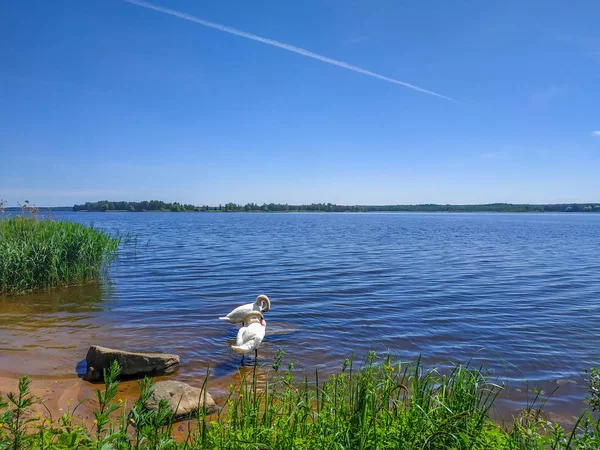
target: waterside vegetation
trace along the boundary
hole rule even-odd
[[[40,401],[29,394],[29,378],[21,378],[18,392],[0,400],[0,448],[21,449],[258,449],[286,450],[293,449],[457,449],[600,449],[600,428],[592,411],[585,411],[571,431],[543,419],[542,403],[536,395],[507,430],[489,419],[498,393],[502,390],[485,371],[459,364],[449,371],[426,370],[418,362],[404,365],[372,354],[357,371],[350,359],[345,362],[340,372],[321,382],[317,371],[314,381],[297,381],[292,364],[283,369],[280,351],[267,380],[250,371],[237,386],[231,386],[223,408],[211,416],[201,409],[188,421],[187,434],[175,436],[172,412],[163,399],[156,411],[146,407],[152,391],[152,382],[147,379],[139,382],[140,395],[130,408],[118,396],[118,366],[115,362],[105,376],[105,388],[98,392],[93,424],[85,424],[73,408],[58,418],[31,415],[31,409]],[[588,402],[593,410],[598,408],[598,374],[594,371],[590,379],[590,396]],[[208,372],[202,389],[206,392],[209,376]]]
[[[103,200],[73,206],[73,211],[126,211],[133,212],[156,211],[187,212],[541,212],[595,212],[600,213],[600,203],[546,204],[519,204],[501,203],[470,205],[449,205],[431,204],[409,205],[338,205],[330,203],[319,203],[294,205],[286,204],[264,203],[260,205],[255,203],[240,204],[228,203],[218,206],[182,204],[177,202],[171,203],[156,200],[136,202],[118,201],[109,201]]]
[[[116,255],[121,239],[86,225],[70,222],[39,218],[35,208],[30,208],[27,202],[22,208],[22,214],[0,218],[0,293],[19,293],[32,290],[86,282],[100,277]]]

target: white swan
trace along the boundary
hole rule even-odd
[[[224,317],[219,317],[220,320],[226,321],[230,323],[243,323],[247,315],[251,312],[269,312],[271,304],[269,298],[265,295],[259,295],[254,303],[251,303],[237,307]],[[263,309],[263,304],[265,305]]]
[[[242,354],[242,366],[244,363],[244,355],[254,350],[255,354],[255,363],[256,365],[258,349],[264,338],[266,330],[266,322],[260,312],[256,311],[251,311],[244,319],[244,323],[248,326],[242,326],[238,332],[235,345],[231,346],[232,350],[239,354]]]

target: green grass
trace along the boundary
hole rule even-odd
[[[120,238],[111,236],[104,232],[82,224],[19,215],[0,220],[0,292],[19,293],[31,290],[61,286],[97,279],[117,254]]]
[[[349,360],[338,373],[321,382],[316,372],[316,381],[296,381],[292,365],[281,371],[281,352],[267,381],[253,373],[231,389],[224,406],[217,415],[208,416],[201,409],[190,422],[192,431],[178,440],[173,438],[172,413],[163,402],[158,412],[149,411],[145,405],[153,387],[149,379],[140,382],[141,395],[131,407],[117,400],[119,367],[115,364],[105,376],[105,389],[98,392],[94,426],[86,427],[71,409],[58,418],[42,419],[24,419],[35,401],[29,393],[29,379],[22,377],[19,392],[0,402],[0,449],[147,449],[325,449],[329,450],[388,449],[600,449],[599,426],[591,411],[586,411],[572,430],[566,430],[543,419],[540,409],[531,404],[521,413],[508,432],[490,420],[490,413],[501,387],[493,383],[484,371],[460,364],[444,374],[434,369],[426,370],[418,363],[405,365],[394,363],[388,358],[378,359],[373,353],[357,371]],[[591,376],[591,385],[598,384]]]

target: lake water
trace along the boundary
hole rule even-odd
[[[333,371],[352,353],[360,360],[371,350],[391,353],[404,362],[422,356],[427,366],[448,361],[482,363],[510,387],[503,404],[516,408],[524,406],[524,384],[539,385],[548,393],[558,387],[549,404],[550,410],[565,415],[579,413],[585,393],[585,370],[600,365],[600,214],[408,214],[382,213],[368,214],[80,213],[54,213],[57,218],[92,224],[101,229],[139,234],[137,249],[122,252],[112,267],[109,278],[100,283],[13,298],[0,297],[0,367],[22,373],[59,375],[74,372],[90,344],[178,353],[183,359],[177,378],[185,381],[202,377],[210,364],[216,379],[236,373],[240,358],[228,348],[237,328],[216,319],[238,305],[251,302],[264,292],[272,299],[272,310],[266,314],[267,334],[259,355],[259,362],[267,362],[280,347],[304,371]]]

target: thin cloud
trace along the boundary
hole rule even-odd
[[[357,44],[363,42],[368,41],[372,39],[372,36],[366,35],[368,36],[361,36],[354,38],[350,39],[349,38],[347,42],[353,44]]]
[[[544,90],[536,92],[531,96],[531,101],[534,106],[539,106],[544,107],[549,105],[553,101],[557,98],[565,94],[566,90],[564,87],[552,86]]]
[[[506,152],[483,152],[485,153],[481,153],[480,156],[483,159],[494,159],[506,155]]]
[[[456,100],[438,93],[401,81],[391,78],[336,60],[314,53],[304,49],[287,44],[271,39],[262,37],[249,33],[227,26],[204,20],[194,16],[175,10],[159,6],[140,0],[124,0],[125,2],[142,7],[164,13],[230,34],[238,36],[272,46],[276,47],[333,65],[381,80],[402,86],[419,92],[456,102]]]
[[[599,136],[600,138],[600,130],[595,130],[597,131],[593,131],[592,134],[595,136]]]
[[[585,36],[567,35],[560,34],[556,36],[557,40],[567,43],[575,45],[584,49],[599,48],[600,46],[600,38],[594,37]]]
[[[37,197],[41,196],[48,197],[96,197],[116,195],[119,191],[111,189],[86,189],[82,190],[54,189],[43,189],[11,187],[6,188],[0,188],[1,193],[0,198],[7,197],[19,199]]]
[[[571,45],[578,48],[581,52],[589,56],[593,56],[594,57],[600,55],[600,38],[584,36],[566,35],[556,35],[557,40]]]
[[[32,84],[39,84],[61,88],[68,88],[68,89],[84,93],[102,95],[107,93],[105,92],[86,88],[79,84],[70,82],[49,80],[42,79],[29,77],[20,76],[4,75],[0,75],[0,77],[14,82]]]

